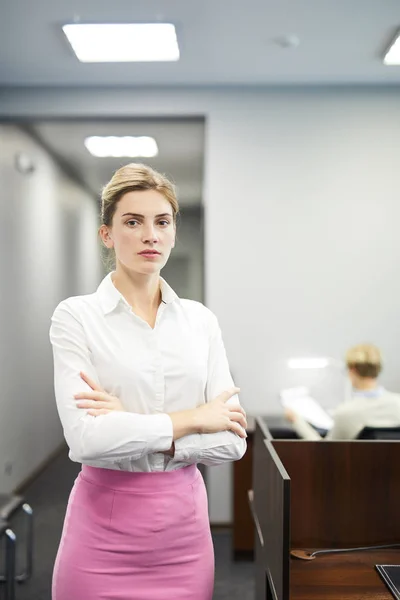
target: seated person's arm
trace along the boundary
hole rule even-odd
[[[319,440],[323,439],[313,426],[312,426],[303,418],[292,410],[286,407],[285,412],[285,416],[287,420],[291,423],[298,436],[303,439],[312,440]]]
[[[348,403],[339,406],[333,415],[334,425],[324,438],[304,419],[293,411],[289,409],[285,409],[285,417],[291,422],[294,429],[301,438],[309,440],[344,440],[355,439],[359,432],[364,427],[360,425],[360,415],[349,409]]]

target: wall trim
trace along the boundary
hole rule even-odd
[[[67,449],[65,442],[62,442],[45,460],[41,462],[37,468],[33,471],[14,489],[14,493],[18,495],[23,495],[24,491],[29,487],[31,483],[39,477],[39,476],[61,453],[66,451]]]

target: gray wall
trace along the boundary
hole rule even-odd
[[[242,390],[242,400],[248,412],[258,413],[279,410],[275,394],[278,386],[273,366],[274,361],[301,354],[327,354],[340,359],[347,345],[369,339],[380,345],[387,357],[383,382],[395,390],[400,390],[400,371],[397,364],[400,353],[399,319],[400,283],[397,273],[400,253],[398,226],[400,219],[399,184],[400,88],[344,88],[229,91],[195,90],[30,90],[23,94],[13,89],[0,91],[0,115],[51,116],[101,116],[204,115],[206,119],[205,210],[206,302],[219,318],[235,378]],[[209,469],[210,518],[215,522],[229,521],[231,517],[231,467]]]
[[[19,128],[9,125],[0,125],[0,229],[0,254],[2,258],[2,276],[0,300],[0,376],[1,384],[0,407],[0,491],[10,492],[43,463],[62,441],[63,437],[54,401],[51,347],[48,336],[51,314],[59,301],[68,296],[93,291],[102,277],[102,268],[97,239],[97,208],[95,200],[65,176],[51,157]],[[16,152],[26,152],[35,163],[35,172],[28,174],[17,172],[14,164]]]
[[[175,247],[165,268],[163,269],[161,274],[173,288],[177,292],[179,296],[202,302],[204,299],[204,238],[202,209],[199,205],[198,207],[188,208],[182,209],[177,228],[177,237]]]

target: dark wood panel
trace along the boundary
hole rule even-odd
[[[375,564],[400,564],[400,550],[389,550],[376,552],[360,552],[356,553],[318,556],[312,561],[291,560],[291,573],[290,600],[393,600],[393,597],[375,569]]]
[[[385,544],[400,542],[399,500],[400,496],[400,443],[394,442],[359,441],[355,442],[298,442],[289,440],[272,442],[291,480],[291,548],[310,547],[314,548]]]
[[[252,487],[253,444],[253,433],[249,433],[247,440],[247,450],[244,456],[241,460],[234,463],[233,470],[233,546],[235,558],[239,558],[253,555],[254,547],[254,525],[248,501],[248,492]]]
[[[233,555],[235,559],[250,558],[254,557],[254,523],[249,508],[247,498],[247,491],[252,488],[253,454],[253,444],[255,425],[255,421],[254,417],[248,416],[249,427],[247,430],[248,435],[247,442],[247,451],[244,457],[239,461],[233,462]],[[295,439],[297,436],[291,425],[282,417],[273,416],[269,417],[259,417],[258,422],[261,427],[265,438],[270,439],[274,438],[285,439]]]
[[[266,571],[270,585],[269,595],[272,600],[289,600],[289,578],[290,518],[289,514],[290,508],[290,480],[270,440],[264,439],[264,433],[257,423],[255,434],[254,445],[253,485],[254,495],[254,509],[256,525],[261,533],[260,540],[263,552],[257,555],[258,570],[263,561],[267,566]]]
[[[257,531],[255,531],[255,550],[256,562],[258,556],[258,563],[257,567],[255,571],[255,600],[265,600],[267,596],[267,588],[266,584],[267,578],[265,567],[264,551]]]

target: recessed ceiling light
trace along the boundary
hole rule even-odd
[[[389,48],[383,59],[384,64],[388,66],[400,66],[400,31],[398,31]]]
[[[84,143],[89,152],[94,156],[99,157],[155,157],[158,153],[158,149],[156,141],[152,137],[144,136],[137,137],[127,136],[118,137],[116,136],[92,136],[85,139]]]
[[[301,358],[297,359],[289,359],[288,364],[289,368],[294,369],[311,369],[326,368],[329,364],[329,360],[325,358]]]
[[[179,48],[174,24],[164,23],[136,24],[78,24],[68,24],[63,26],[63,30],[77,57],[82,62],[122,62],[175,61],[179,60]]]

